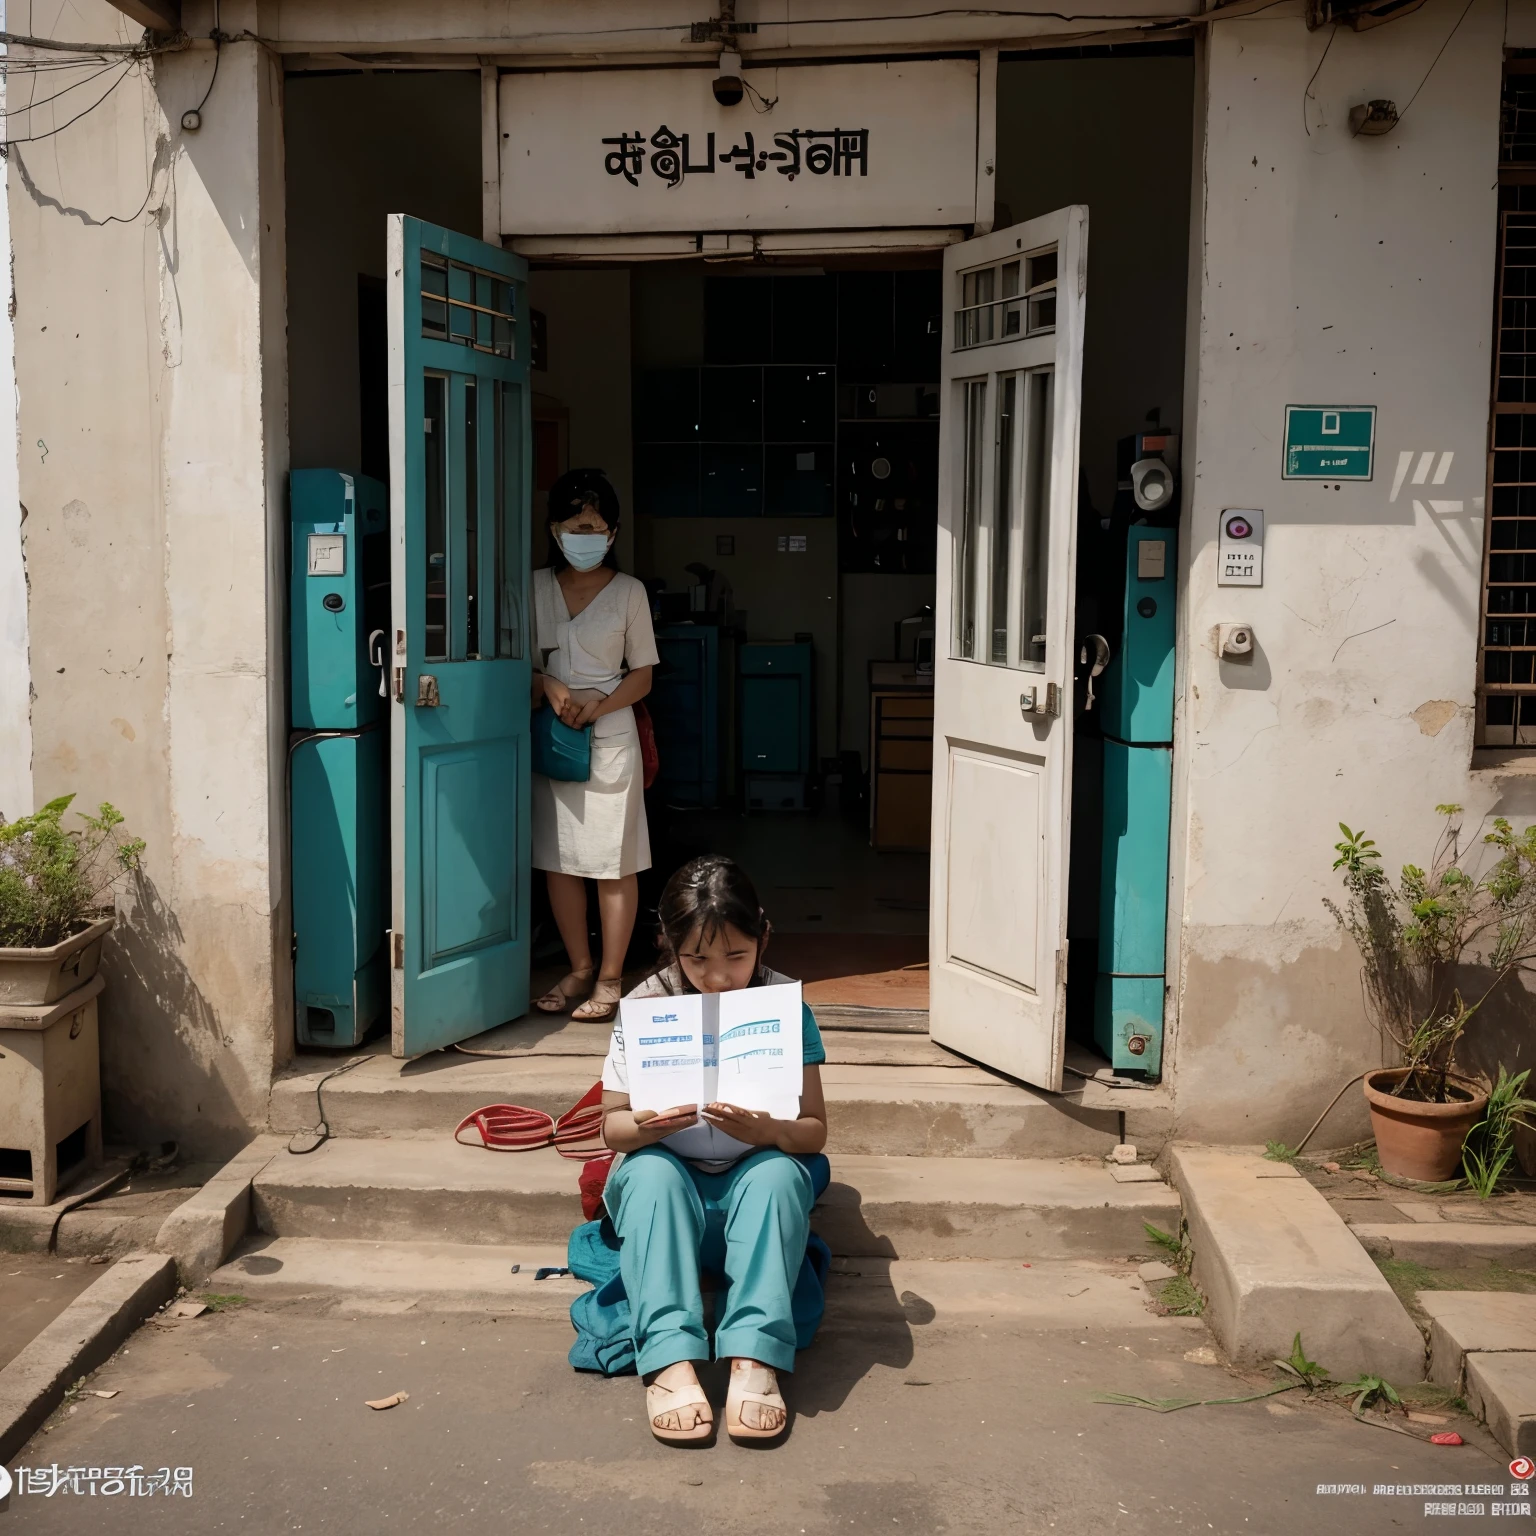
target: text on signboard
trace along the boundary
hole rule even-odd
[[[676,134],[663,124],[648,137],[639,131],[602,139],[603,146],[613,146],[604,157],[605,172],[637,187],[649,161],[650,173],[670,187],[678,186],[689,175],[714,174],[718,165],[725,165],[751,179],[772,169],[792,180],[804,170],[815,176],[868,176],[869,129],[825,130],[793,129],[773,134],[773,149],[758,147],[753,132],[743,133],[743,142],[717,155],[715,132],[706,133],[703,155],[695,161],[692,148],[693,134]]]

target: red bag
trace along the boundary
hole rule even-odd
[[[616,1154],[610,1150],[595,1151],[590,1144],[600,1136],[602,1083],[598,1082],[573,1106],[556,1120],[545,1112],[515,1105],[497,1104],[482,1107],[464,1118],[455,1130],[454,1139],[462,1145],[479,1145],[489,1150],[504,1151],[533,1150],[553,1145],[560,1156],[585,1163],[578,1181],[585,1220],[596,1220],[601,1213],[603,1189]],[[479,1135],[479,1141],[463,1142],[462,1131],[472,1126]]]
[[[659,771],[659,755],[652,718],[643,702],[637,702],[633,708],[640,743],[643,773],[643,788],[648,790],[653,786]]]

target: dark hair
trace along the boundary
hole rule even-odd
[[[596,468],[580,468],[567,471],[554,482],[547,495],[547,514],[550,525],[561,523],[578,514],[588,505],[595,509],[608,529],[616,531],[620,522],[620,504],[616,491],[603,470]],[[550,568],[557,572],[569,565],[557,539],[551,532],[548,562]],[[615,548],[611,545],[602,563],[614,569],[618,568]]]
[[[722,855],[707,855],[695,858],[674,873],[665,886],[658,907],[661,959],[658,974],[674,968],[685,992],[693,990],[679,961],[679,950],[697,930],[707,943],[728,924],[760,944],[767,936],[769,925],[751,880],[736,862]]]

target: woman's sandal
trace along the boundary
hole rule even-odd
[[[675,1390],[654,1384],[646,1388],[647,1409],[653,1434],[660,1442],[672,1444],[689,1444],[709,1439],[715,1431],[712,1410],[701,1385],[696,1381]]]
[[[768,1440],[781,1435],[787,1427],[787,1407],[778,1387],[775,1370],[754,1361],[738,1358],[732,1361],[728,1394],[725,1407],[725,1424],[729,1436],[736,1441]]]
[[[618,1012],[622,993],[622,978],[604,978],[597,981],[588,1000],[571,1014],[573,1021],[606,1023],[611,1021]],[[606,989],[611,991],[611,996],[603,995]]]
[[[567,1012],[587,988],[586,978],[590,978],[596,969],[595,965],[584,968],[572,970],[545,994],[536,1000],[535,1006],[539,1011],[550,1014]],[[566,990],[569,982],[577,982],[577,991]]]

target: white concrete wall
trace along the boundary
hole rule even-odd
[[[0,818],[13,819],[33,809],[31,714],[26,582],[23,552],[24,520],[18,485],[15,357],[11,302],[12,298],[10,221],[6,195],[10,177],[7,163],[0,160],[0,255],[5,261],[0,306]],[[0,75],[0,107],[7,101],[4,77]],[[0,4],[0,26],[6,9]]]
[[[21,499],[26,506],[36,794],[78,791],[82,805],[110,797],[149,844],[142,877],[121,902],[102,1011],[103,1073],[110,1135],[142,1145],[172,1134],[194,1152],[218,1153],[241,1143],[264,1116],[271,1074],[291,1038],[284,888],[284,592],[287,452],[281,73],[259,44],[226,43],[198,134],[182,132],[181,113],[205,95],[214,60],[207,45],[167,56],[125,83],[82,123],[10,154],[20,415]],[[139,35],[116,9],[85,0],[66,14],[35,18],[55,35],[96,39]],[[256,30],[255,6],[224,4],[225,31]]]
[[[1377,1059],[1362,1015],[1355,956],[1321,903],[1338,888],[1330,869],[1339,821],[1368,828],[1393,866],[1429,860],[1439,801],[1530,810],[1524,782],[1471,771],[1496,222],[1495,195],[1503,3],[1477,0],[1425,79],[1462,8],[1459,0],[1431,0],[1421,11],[1372,32],[1337,31],[1308,34],[1300,18],[1223,21],[1212,26],[1200,102],[1207,138],[1195,195],[1194,326],[1199,374],[1190,371],[1194,451],[1186,460],[1182,686],[1175,813],[1175,915],[1183,902],[1178,1024],[1171,1048],[1181,1133],[1224,1141],[1299,1135],[1341,1082]],[[1280,478],[1286,404],[1376,404],[1379,408],[1375,480],[1336,488]],[[1269,522],[1262,591],[1216,587],[1216,522],[1222,507],[1262,507]],[[1349,106],[1377,96],[1408,104],[1414,105],[1390,136],[1351,138]],[[1443,487],[1393,486],[1400,454],[1455,454]],[[1257,642],[1252,664],[1220,662],[1210,640],[1215,624],[1251,622]],[[1346,1140],[1360,1120],[1354,1098],[1323,1139]]]

